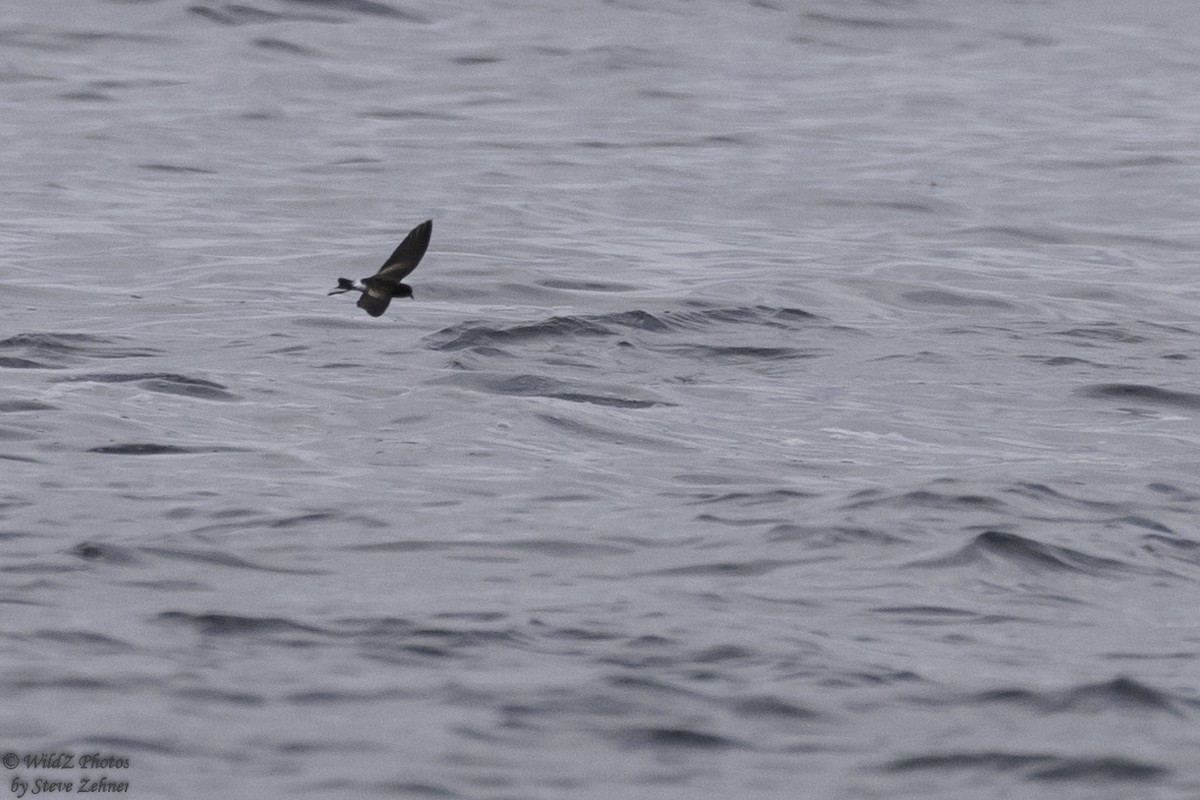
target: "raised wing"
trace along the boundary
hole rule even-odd
[[[416,268],[426,251],[431,238],[432,228],[432,220],[427,220],[414,228],[400,244],[372,279],[395,284],[400,282]]]

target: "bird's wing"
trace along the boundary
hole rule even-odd
[[[391,285],[368,284],[357,302],[357,306],[364,309],[370,315],[374,317],[381,316],[389,306],[392,296],[392,289]]]
[[[414,270],[424,255],[430,242],[432,229],[432,220],[428,220],[415,227],[399,245],[373,278],[379,281],[385,281],[392,284],[398,283]]]

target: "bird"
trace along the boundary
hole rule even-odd
[[[357,282],[344,278],[337,278],[338,286],[327,295],[341,294],[352,290],[362,292],[357,305],[373,317],[379,317],[386,311],[393,297],[413,297],[412,287],[402,282],[417,266],[428,248],[432,231],[432,220],[428,220],[415,227],[397,247],[376,274]]]

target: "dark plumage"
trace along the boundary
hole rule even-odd
[[[393,297],[413,297],[412,287],[402,282],[417,266],[425,253],[431,238],[432,220],[428,220],[415,227],[400,244],[375,275],[356,282],[343,278],[338,278],[338,287],[328,293],[329,295],[344,293],[352,290],[362,292],[357,304],[373,317],[382,316]]]

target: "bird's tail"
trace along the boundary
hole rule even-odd
[[[329,295],[347,292],[355,288],[354,286],[354,282],[348,279],[342,278],[338,278],[338,287],[328,293]]]

